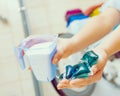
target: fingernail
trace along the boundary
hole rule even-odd
[[[28,67],[27,70],[32,70],[32,68],[30,67]]]
[[[60,89],[67,88],[65,87],[67,86],[63,86],[59,87],[56,88]]]
[[[62,88],[58,87],[56,88],[59,90]]]
[[[94,66],[92,69],[94,75],[97,71],[97,67]]]
[[[58,63],[58,59],[56,57],[54,60],[54,64],[57,64]]]
[[[57,89],[62,89],[58,84]]]

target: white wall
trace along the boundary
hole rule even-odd
[[[22,71],[18,65],[17,61],[15,57],[13,49],[15,45],[16,44],[17,44],[24,38],[22,22],[21,21],[21,16],[19,10],[18,12],[19,6],[18,1],[16,0],[0,0],[0,15],[6,17],[6,18],[8,22],[6,23],[2,22],[2,20],[0,20],[0,96],[35,96],[33,84],[31,76],[31,72],[27,70],[26,71]]]
[[[66,23],[64,19],[65,12],[68,10],[72,9],[79,8],[83,10],[90,6],[98,3],[102,1],[105,1],[103,0],[25,0],[27,10],[28,14],[29,21],[31,28],[32,34],[50,33],[57,33],[66,32]]]

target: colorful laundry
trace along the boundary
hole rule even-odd
[[[68,10],[65,15],[65,20],[68,21],[69,17],[75,15],[83,13],[82,12],[82,10],[80,9],[74,9],[72,10]]]
[[[84,11],[82,11],[82,10],[78,8],[76,9],[68,10],[65,15],[65,19],[67,23],[67,27],[69,27],[69,26],[73,21],[77,20],[81,20],[91,17],[96,16],[100,14],[100,10],[99,10],[103,3],[99,3],[101,4],[98,4],[91,6]],[[78,24],[78,26],[79,26],[79,25]]]
[[[70,24],[71,23],[76,20],[80,20],[88,18],[89,17],[83,14],[80,14],[76,15],[70,16],[67,22],[67,28]]]

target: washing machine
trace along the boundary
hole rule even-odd
[[[40,96],[118,96],[120,93],[120,88],[119,84],[116,84],[109,80],[107,79],[110,79],[111,73],[111,72],[109,73],[108,69],[111,64],[115,64],[117,67],[118,63],[120,67],[120,59],[116,59],[118,60],[115,60],[115,62],[111,62],[111,63],[110,65],[109,62],[110,64],[110,60],[108,63],[105,69],[106,71],[107,69],[107,73],[105,70],[102,78],[99,82],[98,82],[90,85],[86,87],[80,88],[66,89],[58,90],[57,87],[56,87],[59,81],[57,77],[52,81],[50,82],[38,82],[39,86],[39,88]],[[57,75],[60,75],[63,71],[65,65],[66,67],[66,64],[76,64],[80,58],[84,53],[87,49],[80,52],[79,52],[73,55],[66,59],[61,60],[57,66]],[[67,33],[67,34],[65,33],[63,34],[59,34],[59,37],[62,38],[69,38],[73,35]],[[114,74],[112,78],[113,81]],[[120,81],[118,81],[119,82],[120,84]]]
[[[120,94],[120,58],[113,58],[115,59],[111,61],[110,59],[109,59],[105,68],[104,67],[103,75],[102,79],[96,84],[96,87],[94,91],[91,96],[119,96]]]
[[[64,71],[66,65],[68,64],[72,65],[77,64],[84,53],[84,51],[80,52],[79,52],[73,55],[72,55],[69,57],[65,59],[62,59],[59,63],[58,65],[57,63],[57,74],[56,78],[54,80],[50,82],[40,82],[38,83],[39,85],[40,92],[41,96],[91,96],[91,94],[92,94],[94,90],[96,85],[95,83],[90,85],[86,87],[81,88],[65,89],[59,90],[57,89],[57,85],[59,81],[59,79],[57,77],[58,76]],[[70,38],[74,35],[67,33],[61,33],[60,35],[59,33],[59,38]]]

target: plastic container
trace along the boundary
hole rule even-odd
[[[37,80],[42,81],[51,81],[55,78],[56,74],[56,65],[52,64],[52,58],[56,51],[56,47],[57,35],[47,34],[43,34],[45,35],[40,35],[36,37],[33,38],[33,37],[23,41],[21,45],[22,50],[24,50],[24,59],[21,55],[22,59],[23,62],[24,60],[23,65],[21,62],[20,64],[25,67],[26,64],[28,63],[30,65],[33,72]]]

